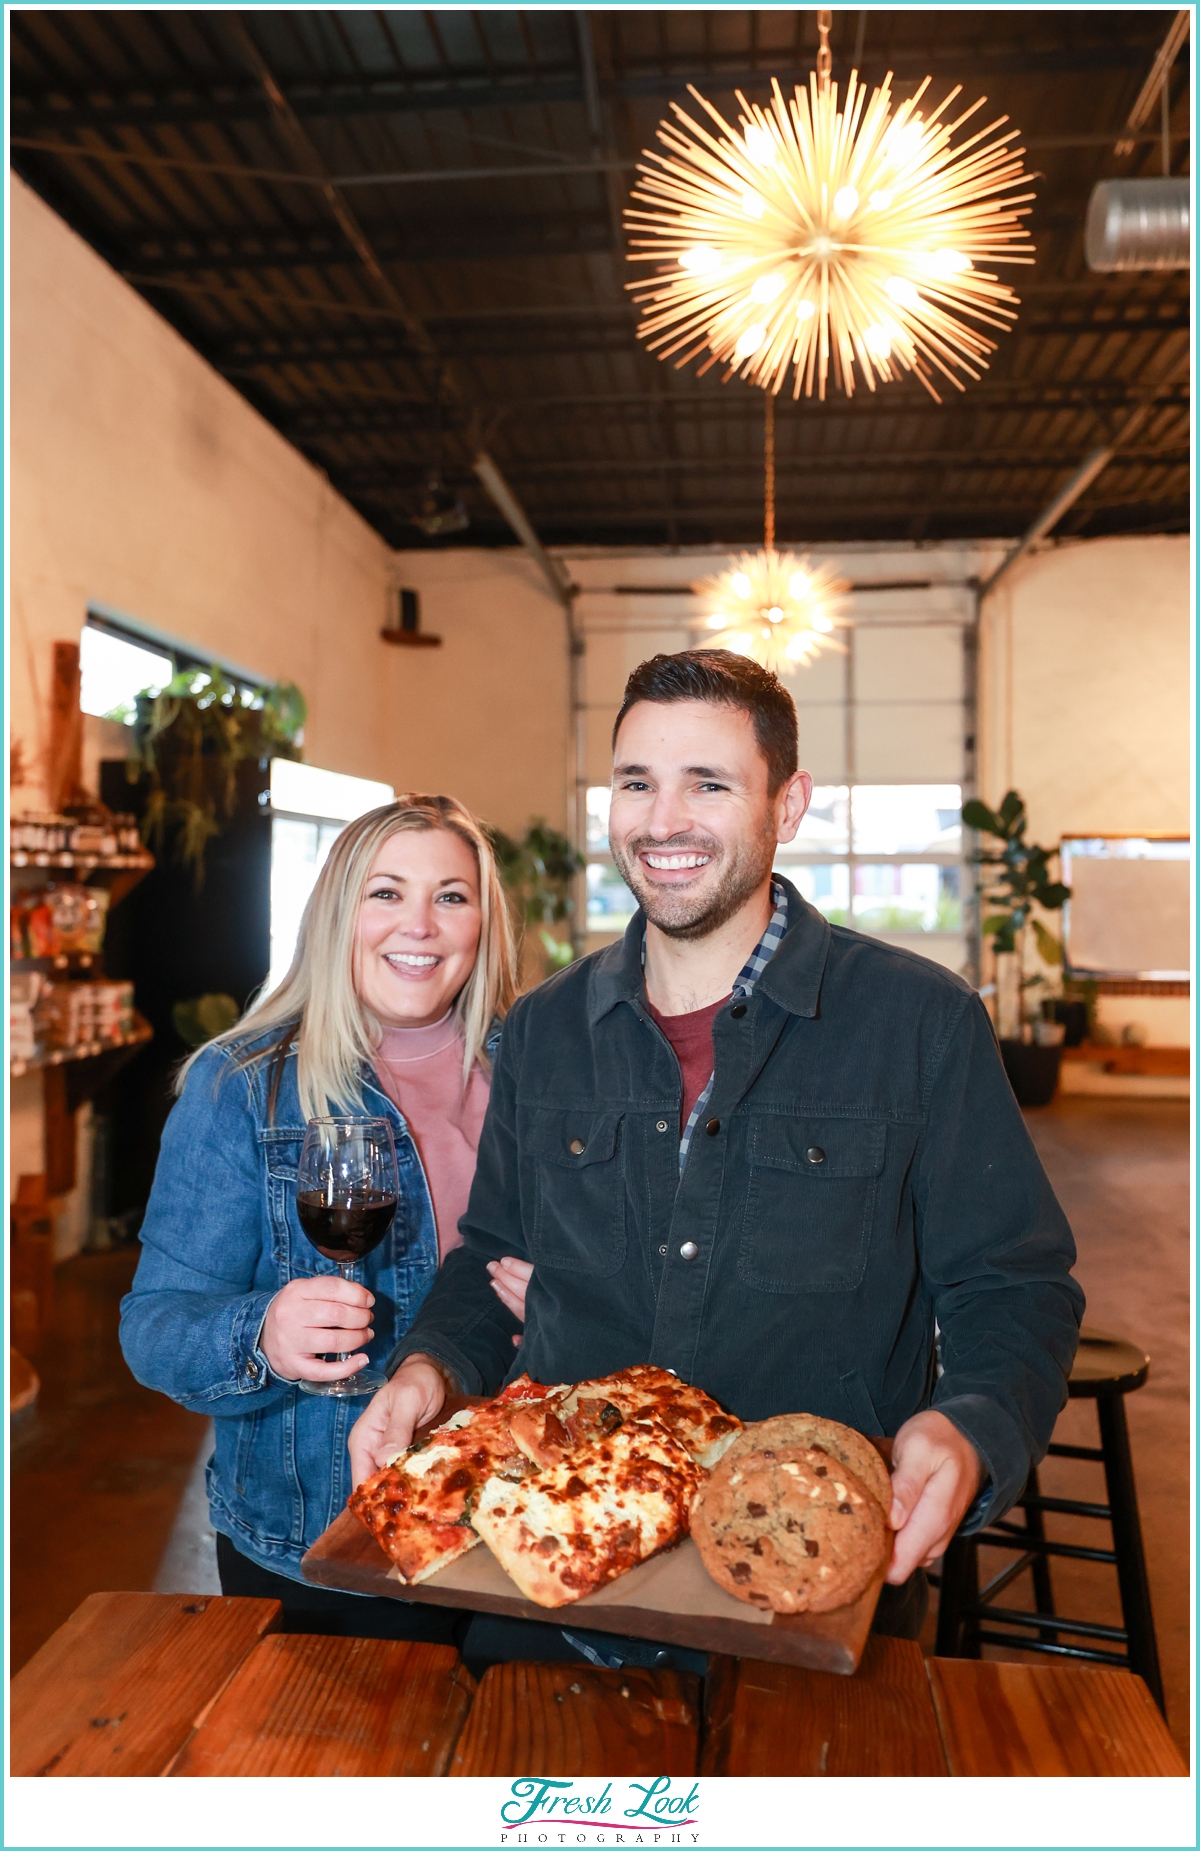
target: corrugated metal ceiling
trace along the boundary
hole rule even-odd
[[[761,536],[762,392],[672,369],[638,347],[620,219],[638,153],[689,80],[732,113],[735,87],[764,99],[770,77],[804,82],[818,42],[814,11],[260,11],[239,13],[24,10],[11,13],[13,166],[398,546],[422,543],[410,519],[433,461],[462,492],[473,522],[454,544],[512,540],[469,470],[473,443],[487,443],[548,543],[750,543]],[[845,10],[833,15],[834,77],[857,63],[868,83],[893,70],[902,96],[927,74],[986,96],[1021,129],[1036,182],[1036,268],[1020,273],[1021,315],[983,380],[939,408],[911,381],[822,406],[780,398],[777,425],[779,534],[788,541],[978,537],[1021,533],[1087,451],[1105,441],[1186,350],[1190,307],[1186,274],[1092,276],[1083,261],[1082,217],[1097,178],[1160,171],[1157,118],[1128,158],[1112,148],[1172,19],[1170,9],[944,11]],[[1188,387],[1178,381],[1063,524],[1077,534],[1179,530],[1188,520]],[[1171,74],[1172,172],[1189,172],[1187,45]]]

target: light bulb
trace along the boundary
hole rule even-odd
[[[773,272],[756,280],[751,289],[750,296],[755,303],[764,304],[771,302],[782,292],[786,285],[786,278],[780,272]]]
[[[752,655],[754,646],[752,637],[743,633],[736,633],[729,638],[726,646],[735,653],[745,656]]]
[[[859,196],[857,190],[852,186],[847,185],[841,188],[834,196],[833,205],[834,214],[841,219],[849,218],[857,208],[859,203]]]
[[[891,206],[893,197],[892,191],[888,189],[880,189],[871,193],[868,202],[871,208],[878,211],[885,211]]]
[[[807,659],[810,649],[809,639],[803,635],[798,635],[790,640],[783,652],[788,659],[801,662]]]
[[[823,613],[819,611],[810,616],[811,627],[815,630],[822,633],[831,633],[834,627],[833,622]]]
[[[802,571],[797,571],[790,576],[788,586],[790,596],[797,601],[802,600],[808,593],[811,581],[808,575]]]
[[[869,353],[875,358],[885,360],[891,355],[891,340],[889,332],[885,326],[878,323],[867,325],[863,333],[863,341]]]
[[[718,631],[727,627],[727,618],[723,612],[715,612],[707,618],[707,627],[714,631]]]
[[[796,306],[796,319],[803,322],[813,317],[815,313],[815,306],[809,299],[802,299]]]
[[[745,329],[738,339],[735,348],[736,359],[745,359],[757,352],[766,338],[767,330],[763,324],[755,323]]]
[[[885,281],[884,287],[888,296],[899,305],[911,309],[918,309],[921,304],[920,295],[911,281],[902,277],[890,276]]]
[[[914,116],[902,125],[895,127],[887,139],[887,152],[893,163],[899,165],[912,158],[920,149],[923,139],[924,131],[919,116]]]
[[[745,131],[744,138],[747,156],[757,164],[773,166],[776,160],[776,146],[770,134],[756,126],[749,126]]]
[[[711,246],[699,244],[684,252],[680,260],[681,267],[691,273],[698,275],[708,274],[719,269],[721,262],[720,256]]]
[[[970,258],[961,252],[951,249],[940,249],[932,253],[929,262],[934,274],[945,277],[960,274],[974,268]]]
[[[762,218],[764,210],[764,203],[761,197],[754,191],[747,189],[742,193],[741,200],[742,210],[745,216],[757,220]]]
[[[732,575],[730,582],[732,588],[739,598],[746,599],[751,595],[752,587],[750,578],[744,572],[738,572]]]
[[[769,622],[776,624],[782,620],[785,614],[781,606],[777,605],[773,605],[767,610],[766,614]]]

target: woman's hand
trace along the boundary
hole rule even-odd
[[[321,1360],[327,1352],[349,1352],[370,1341],[375,1334],[370,1321],[374,1298],[364,1286],[343,1279],[338,1275],[323,1275],[293,1279],[272,1298],[263,1324],[260,1346],[274,1372],[287,1380],[331,1381],[350,1378],[369,1362],[364,1352],[337,1363]]]
[[[518,1259],[513,1256],[505,1256],[498,1262],[488,1262],[487,1270],[491,1276],[492,1288],[509,1311],[523,1323],[525,1318],[525,1298],[528,1284],[533,1272],[533,1264]],[[514,1345],[520,1345],[521,1335],[514,1335],[513,1340]]]
[[[410,1445],[414,1431],[432,1421],[442,1407],[449,1386],[442,1370],[432,1359],[419,1353],[407,1357],[390,1381],[377,1392],[349,1433],[348,1444],[355,1487],[387,1464]]]

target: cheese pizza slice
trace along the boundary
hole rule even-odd
[[[471,1523],[523,1594],[538,1605],[553,1608],[575,1602],[662,1549],[676,1544],[687,1532],[690,1507],[705,1474],[682,1445],[656,1422],[627,1419],[593,1446],[580,1449],[518,1483],[492,1479],[482,1488],[472,1513]]]
[[[688,1452],[694,1461],[710,1471],[740,1432],[743,1423],[727,1413],[702,1390],[684,1382],[670,1372],[653,1365],[639,1364],[604,1378],[579,1384],[573,1392],[581,1407],[586,1399],[600,1396],[625,1419],[647,1418],[661,1423]],[[568,1396],[566,1405],[569,1409],[573,1397]]]

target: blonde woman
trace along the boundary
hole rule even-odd
[[[386,1360],[409,1326],[447,1252],[459,1244],[501,1021],[515,993],[509,916],[490,845],[477,820],[452,798],[408,795],[353,822],[339,836],[309,898],[289,974],[234,1029],[204,1046],[181,1070],[141,1234],[142,1256],[122,1313],[122,1348],[136,1378],[215,1420],[216,1447],[208,1466],[208,1488],[223,1591],[280,1598],[291,1630],[453,1640],[461,1629],[454,1612],[308,1587],[301,1579],[301,1556],[342,1509],[352,1486],[346,1434],[366,1400],[302,1393],[298,1382],[340,1379]],[[297,1219],[297,1165],[308,1119],[329,1114],[386,1118],[393,1128],[401,1196],[390,1233],[348,1281],[310,1245]],[[528,1267],[516,1262],[499,1284],[494,1316],[506,1335],[516,1332]]]

